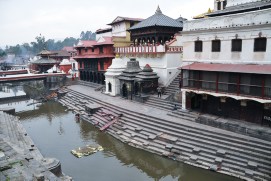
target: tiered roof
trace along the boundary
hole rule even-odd
[[[155,14],[148,18],[135,25],[128,29],[131,30],[132,30],[144,28],[158,26],[169,27],[182,28],[183,26],[184,25],[180,22],[163,14],[159,7],[159,5],[155,13]]]

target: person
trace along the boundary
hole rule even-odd
[[[161,87],[159,87],[157,88],[158,96],[159,97],[161,98]]]
[[[173,110],[177,110],[177,105],[175,103]]]

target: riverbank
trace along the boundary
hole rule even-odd
[[[35,145],[20,122],[18,117],[10,115],[0,110],[0,171],[0,181],[15,180],[47,180],[72,180],[71,178],[62,174],[60,161],[56,159],[50,158],[44,158],[37,147]]]
[[[101,112],[110,112],[113,114],[123,114],[119,121],[110,127],[107,132],[118,139],[132,146],[152,152],[176,160],[205,169],[216,168],[218,172],[247,180],[261,179],[262,180],[269,180],[271,167],[270,156],[271,145],[269,142],[223,130],[185,120],[167,115],[168,112],[125,100],[118,97],[114,97],[106,96],[88,87],[75,85],[68,87],[69,94],[59,100],[60,102],[81,115],[82,118],[87,120],[93,124],[101,127],[109,122],[108,119],[102,116]],[[91,115],[85,112],[84,105],[93,103],[98,104],[104,108],[101,111]]]

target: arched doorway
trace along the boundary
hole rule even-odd
[[[108,92],[112,92],[112,85],[109,81],[108,86]]]
[[[128,94],[127,85],[124,83],[122,86],[122,96],[126,98],[128,98]]]
[[[135,85],[134,90],[134,94],[137,95],[138,95],[140,90],[140,86],[138,82],[136,82]]]

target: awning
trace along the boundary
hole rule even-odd
[[[221,64],[203,63],[192,63],[192,64],[184,66],[178,69],[187,70],[208,71],[219,72],[223,72],[242,73],[261,74],[271,74],[271,65],[264,65],[246,64]]]

